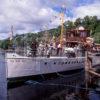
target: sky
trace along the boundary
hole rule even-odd
[[[60,25],[60,17],[61,7],[63,6],[66,8],[65,13],[64,21],[65,20],[70,20],[74,21],[77,18],[82,18],[87,15],[91,16],[95,16],[96,15],[100,20],[100,0],[0,0],[0,39],[4,39],[8,37],[9,37],[9,33],[11,32],[11,28],[12,24],[13,26],[14,35],[19,34],[31,32],[37,32],[43,30],[54,28]]]

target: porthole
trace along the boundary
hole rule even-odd
[[[67,62],[64,63],[67,64]]]
[[[70,64],[70,62],[67,63]]]
[[[43,64],[47,65],[47,62],[46,62]]]
[[[53,63],[56,64],[56,62]]]

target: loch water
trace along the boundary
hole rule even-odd
[[[86,87],[85,75],[85,71],[83,70],[82,70],[78,72],[73,74],[65,75],[57,73],[57,76],[59,77],[52,79],[48,80],[46,79],[45,81],[45,76],[43,79],[39,80],[29,80],[25,82],[22,84],[16,83],[16,85],[14,84],[15,86],[10,88],[9,87],[7,92],[8,96],[8,100],[100,100],[100,78],[94,77],[91,79],[91,83],[88,84],[88,87]]]

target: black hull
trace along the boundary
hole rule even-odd
[[[44,74],[40,75],[28,76],[23,77],[19,77],[7,79],[8,81],[8,88],[10,88],[14,87],[15,84],[15,86],[23,84],[27,81],[29,80],[40,81],[41,82],[42,81],[54,79],[58,77],[63,77],[65,75],[69,75],[77,73],[83,70],[83,68],[74,70],[59,72],[55,73]]]

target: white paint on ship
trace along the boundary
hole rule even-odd
[[[58,57],[49,57],[51,58],[43,57],[26,57],[20,56],[14,53],[8,53],[6,57],[8,73],[7,71],[7,78],[21,77],[26,76],[36,75],[43,74],[47,74],[49,73],[60,72],[74,70],[83,68],[84,66],[84,58],[80,57],[76,58]]]

